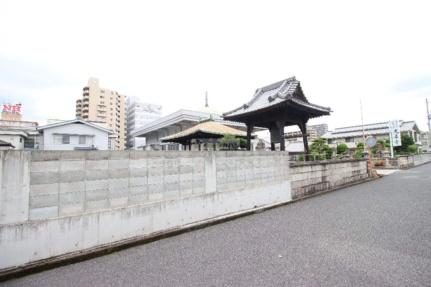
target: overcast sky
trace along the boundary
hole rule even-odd
[[[394,119],[415,120],[423,131],[427,128],[425,98],[431,99],[431,1],[219,1],[123,1],[26,1],[0,1],[0,102],[23,102],[24,119],[43,121],[49,118],[72,119],[75,115],[75,100],[82,96],[82,89],[90,75],[99,78],[102,86],[130,96],[137,96],[146,102],[162,104],[164,116],[180,108],[199,109],[203,108],[205,90],[208,90],[210,107],[221,112],[226,112],[250,100],[257,88],[296,75],[311,103],[332,107],[332,116],[315,119],[311,123],[328,123],[330,128],[360,124],[360,98],[363,103],[365,124]]]

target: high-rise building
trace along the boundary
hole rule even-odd
[[[128,97],[126,106],[127,128],[127,145],[129,148],[142,146],[145,145],[145,142],[136,142],[137,139],[146,140],[143,138],[135,139],[132,135],[136,130],[160,118],[162,113],[162,106],[158,105],[141,102],[138,98],[134,97]]]
[[[321,137],[326,133],[328,132],[328,125],[326,124],[319,124],[315,125],[307,125],[307,133],[308,141],[311,142]],[[288,142],[293,142],[302,141],[302,134],[299,130],[294,132],[289,132],[285,134],[285,137]]]
[[[110,149],[117,150],[122,150],[125,148],[126,132],[125,103],[125,96],[118,93],[118,92],[99,87],[99,80],[95,78],[89,78],[88,85],[83,88],[83,98],[76,101],[76,117],[79,119],[83,119],[89,121],[104,123],[107,128],[112,130],[115,136],[110,142]]]

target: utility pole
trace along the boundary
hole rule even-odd
[[[428,130],[431,134],[431,115],[429,111],[429,106],[428,99],[426,99],[427,116]]]
[[[427,135],[428,143],[428,147],[431,147],[431,115],[429,111],[429,106],[428,99],[426,99],[427,116],[428,132],[428,137]]]
[[[363,143],[365,148],[365,139],[366,141],[365,136],[364,124],[363,115],[363,110],[362,101],[360,98],[360,105],[361,117],[362,127]]]

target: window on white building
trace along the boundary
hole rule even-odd
[[[86,144],[86,136],[84,135],[80,135],[79,138],[79,144]]]
[[[62,144],[70,144],[70,136],[68,135],[62,135]]]

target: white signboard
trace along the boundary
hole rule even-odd
[[[400,125],[400,121],[396,120],[392,121],[389,121],[388,124],[390,136],[390,140],[392,144],[393,147],[400,146],[401,146],[401,136]]]

